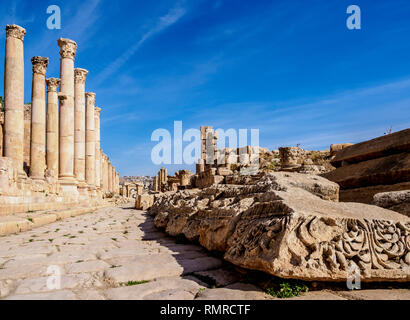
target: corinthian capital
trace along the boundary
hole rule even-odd
[[[23,41],[26,33],[26,30],[23,28],[17,25],[13,24],[14,25],[7,25],[6,28],[6,36],[9,37],[13,37],[21,40],[22,41]]]
[[[92,92],[87,92],[85,93],[87,104],[90,104],[94,106],[95,104],[95,98],[96,94]]]
[[[75,83],[78,83],[85,84],[87,73],[88,75],[88,71],[84,69],[80,68],[76,68],[74,71],[75,79]]]
[[[49,60],[48,58],[44,57],[34,56],[36,57],[32,57],[31,61],[33,66],[33,73],[44,75],[46,74],[46,70],[48,66]]]
[[[73,60],[75,59],[76,52],[77,46],[76,42],[73,41],[73,40],[61,38],[57,41],[59,48],[60,46],[60,54],[61,58],[69,58]]]
[[[47,87],[47,91],[52,92],[56,92],[58,87],[60,84],[60,79],[56,78],[50,78],[46,80]]]

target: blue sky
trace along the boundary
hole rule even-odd
[[[0,21],[3,31],[6,24],[16,23],[28,29],[25,40],[25,88],[26,102],[30,101],[31,89],[31,57],[36,55],[50,57],[50,63],[46,77],[59,77],[59,50],[56,41],[59,37],[71,38],[78,43],[76,66],[90,70],[85,89],[96,93],[96,105],[101,107],[102,148],[110,157],[121,175],[155,175],[159,167],[152,164],[150,154],[155,142],[150,141],[152,132],[158,128],[173,129],[174,120],[183,120],[183,129],[197,128],[201,125],[211,125],[215,128],[260,128],[260,145],[271,149],[299,144],[307,149],[325,149],[332,143],[358,142],[382,135],[391,125],[394,132],[410,127],[410,5],[409,0],[329,1],[301,0],[265,1],[211,0],[175,0],[139,1],[84,0],[56,1],[3,0]],[[359,5],[362,12],[362,30],[348,30],[346,26],[346,8],[352,4]],[[52,4],[59,5],[62,11],[62,30],[47,30],[47,7]],[[5,31],[0,34],[0,45],[4,48]],[[3,77],[0,81],[0,95],[3,95]],[[185,166],[169,166],[170,172]],[[4,49],[0,53],[0,59],[4,62]]]

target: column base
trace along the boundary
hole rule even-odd
[[[88,188],[88,192],[89,196],[95,198],[97,197],[96,188],[95,186],[91,185],[89,185]]]
[[[75,179],[74,177],[60,177],[59,181],[61,193],[64,195],[62,196],[69,198],[69,199],[78,200],[79,195],[78,188],[78,183]]]
[[[30,176],[28,177],[34,181],[45,181],[45,177],[43,176]]]
[[[90,197],[88,190],[89,186],[88,185],[85,181],[79,181],[78,184],[77,188],[79,195],[80,200],[88,200]]]
[[[96,191],[97,198],[102,199],[103,195],[103,193],[100,187],[98,187],[97,186]]]

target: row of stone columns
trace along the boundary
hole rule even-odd
[[[100,115],[101,109],[95,106],[95,93],[85,91],[85,83],[88,71],[80,68],[74,68],[74,63],[77,45],[73,40],[60,38],[57,43],[60,48],[60,79],[52,78],[46,79],[46,71],[49,61],[46,57],[33,57],[32,102],[30,164],[29,177],[34,180],[44,180],[46,176],[50,176],[58,180],[62,192],[73,195],[89,195],[94,196],[106,192],[119,193],[119,176],[100,148]],[[5,101],[4,144],[3,152],[4,156],[13,159],[14,166],[22,179],[26,177],[23,169],[24,119],[24,61],[23,42],[26,30],[16,25],[8,25],[6,29],[5,86],[4,94]],[[46,102],[45,83],[47,87],[47,109]],[[56,91],[60,85],[60,93]]]

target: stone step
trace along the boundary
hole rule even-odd
[[[48,210],[61,210],[72,207],[77,207],[82,204],[77,203],[57,202],[39,202],[35,203],[27,203],[5,204],[0,204],[0,216],[29,212],[43,211]]]
[[[73,217],[84,214],[92,212],[105,207],[112,206],[108,204],[101,204],[103,205],[84,207],[79,207],[72,209],[68,209],[49,211],[42,211],[22,213],[21,214],[7,215],[0,216],[0,236],[5,235],[22,232],[61,220],[69,217]]]

